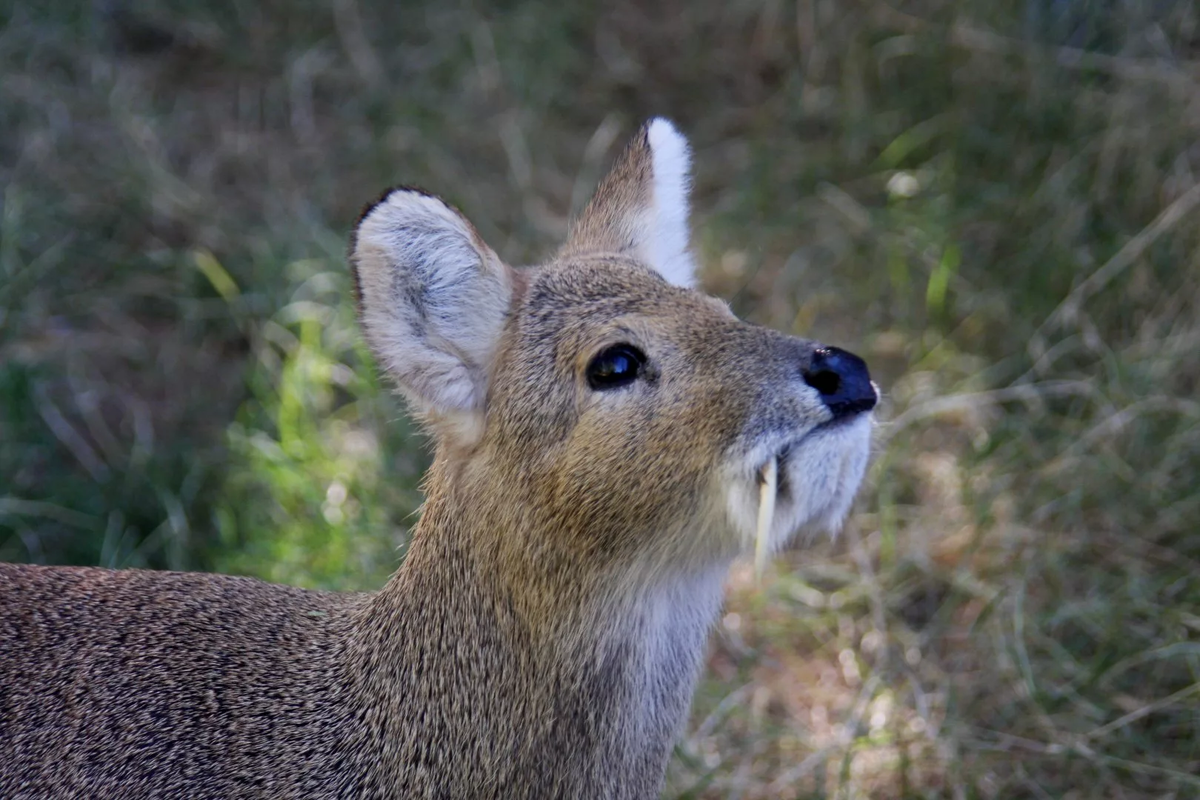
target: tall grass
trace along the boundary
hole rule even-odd
[[[57,1],[0,8],[0,558],[43,562],[220,569],[319,587],[371,588],[395,565],[416,505],[425,447],[371,367],[356,334],[341,247],[358,206],[390,182],[416,182],[447,195],[510,261],[527,264],[549,253],[624,135],[648,113],[673,115],[697,145],[696,226],[707,286],[750,319],[861,351],[887,395],[870,485],[851,524],[836,542],[798,546],[761,587],[737,571],[693,720],[670,771],[669,797],[1185,797],[1200,793],[1200,357],[1198,17],[1188,2],[836,2],[832,0],[571,4],[221,4]]]

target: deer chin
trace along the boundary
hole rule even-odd
[[[824,532],[834,536],[840,530],[862,480],[869,459],[872,418],[868,413],[819,425],[798,436],[777,436],[761,443],[726,473],[725,488],[726,512],[739,541],[739,551],[753,554],[756,570],[761,573],[770,557],[798,534],[818,535]]]

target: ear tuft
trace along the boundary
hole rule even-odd
[[[649,242],[653,254],[652,264],[669,282],[690,288],[696,282],[694,261],[690,252],[689,205],[691,161],[690,149],[686,140],[669,121],[663,118],[654,118],[646,126],[646,136],[651,152],[653,180],[653,202],[656,234]]]
[[[511,273],[462,215],[438,198],[415,189],[401,188],[391,191],[362,214],[351,245],[350,259],[359,291],[360,318],[365,336],[379,362],[418,411],[435,419],[451,419],[461,429],[466,418],[481,418],[488,378],[507,316],[512,293]]]

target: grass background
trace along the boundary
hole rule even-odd
[[[2,0],[0,25],[0,559],[22,561],[223,570],[316,587],[373,588],[395,567],[417,503],[426,447],[377,376],[356,332],[342,251],[358,207],[391,182],[422,183],[457,204],[510,263],[531,263],[549,254],[622,141],[646,115],[674,117],[696,146],[696,230],[706,286],[749,319],[863,353],[886,394],[874,465],[856,514],[839,541],[787,554],[759,586],[739,567],[687,734],[670,769],[667,798],[932,797],[1198,797],[1200,785],[1200,12],[1184,0],[678,0],[598,3],[171,0]]]

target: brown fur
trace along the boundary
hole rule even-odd
[[[651,254],[657,227],[686,217],[686,206],[662,209],[672,190],[647,126],[618,161],[558,259],[520,272],[503,265],[468,223],[437,199],[405,188],[391,191],[365,212],[350,248],[364,329],[373,350],[439,440],[424,507],[406,562],[379,593],[348,595],[312,592],[227,576],[0,565],[0,798],[244,797],[655,798],[700,667],[707,633],[719,610],[722,576],[747,539],[738,511],[755,495],[755,469],[773,452],[791,468],[780,494],[796,508],[788,529],[842,515],[861,474],[866,416],[836,427],[820,396],[801,379],[817,345],[743,323],[721,302],[662,279]],[[622,389],[593,391],[585,377],[594,354],[622,342],[647,354],[639,380]],[[659,149],[676,146],[670,126],[658,129]],[[686,147],[679,138],[678,163],[686,186]]]

